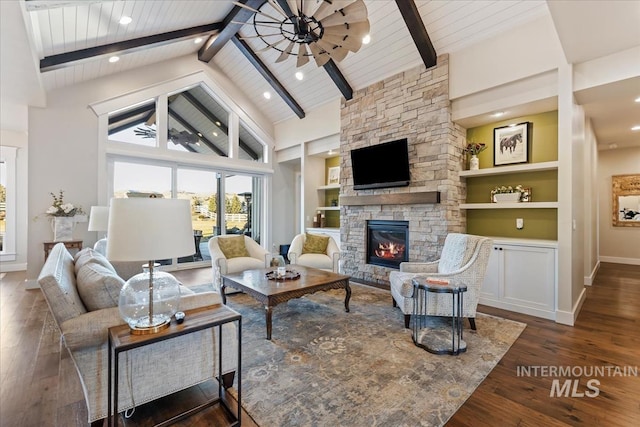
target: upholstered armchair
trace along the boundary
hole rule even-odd
[[[288,253],[288,257],[291,263],[309,267],[332,271],[337,274],[339,270],[340,250],[335,241],[331,236],[324,234],[303,233],[295,236],[290,246]]]
[[[390,275],[390,285],[394,308],[398,305],[404,314],[405,327],[409,328],[414,301],[412,279],[418,277],[429,277],[464,283],[467,287],[467,291],[464,295],[463,317],[469,318],[472,329],[476,329],[475,320],[480,288],[483,282],[493,240],[479,236],[455,233],[451,233],[446,237],[440,259],[432,262],[404,262],[400,264],[400,271],[393,271]],[[452,297],[448,294],[439,294],[433,293],[429,295],[425,315],[450,317],[452,312]]]
[[[259,269],[266,268],[271,258],[271,254],[248,236],[242,235],[221,235],[212,237],[208,242],[212,265],[213,273],[213,282],[214,286],[219,292],[221,285],[222,275],[239,272],[252,269]]]

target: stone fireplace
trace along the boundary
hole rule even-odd
[[[366,262],[367,264],[383,266],[398,269],[401,262],[408,261],[409,241],[409,225],[408,221],[369,220],[367,223],[367,239]]]
[[[458,208],[466,196],[466,187],[458,175],[463,166],[463,148],[466,142],[465,130],[452,121],[448,85],[448,55],[443,55],[438,58],[438,65],[429,69],[421,65],[354,92],[352,100],[343,100],[341,108],[341,165],[340,224],[343,271],[354,279],[370,283],[388,285],[389,273],[398,267],[400,262],[384,263],[390,256],[385,247],[372,257],[368,250],[375,250],[369,240],[368,225],[377,221],[396,221],[406,224],[405,250],[403,256],[408,261],[428,261],[437,259],[447,234],[451,232],[464,232],[466,226],[465,213]],[[406,187],[360,190],[353,190],[350,150],[407,137],[409,151],[410,185]]]

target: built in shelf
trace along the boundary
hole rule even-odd
[[[327,185],[320,186],[316,189],[321,190],[339,189],[340,189],[340,184],[331,184]]]
[[[509,166],[501,166],[476,170],[466,170],[458,172],[460,177],[471,177],[490,176],[508,174],[513,173],[530,172],[552,170],[558,170],[558,161],[551,161],[549,162],[545,162],[533,163]]]
[[[460,209],[553,209],[558,208],[558,202],[514,202],[512,203],[466,203],[460,204]]]
[[[330,206],[328,207],[317,207],[317,210],[324,211],[338,211],[340,210],[340,206]]]

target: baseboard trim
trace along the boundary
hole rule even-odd
[[[628,258],[618,257],[600,256],[599,258],[600,262],[606,262],[622,264],[635,265],[640,265],[640,258]]]
[[[584,285],[587,286],[592,286],[593,282],[594,279],[600,266],[600,261],[597,261],[596,264],[592,270],[591,274],[589,276],[585,276],[584,279]]]
[[[572,311],[568,312],[559,310],[556,311],[556,323],[558,323],[570,326],[574,326],[576,320],[578,316],[584,302],[586,298],[586,290],[587,289],[583,288],[580,295],[578,299],[574,305]]]

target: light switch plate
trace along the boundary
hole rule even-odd
[[[516,228],[519,229],[523,229],[524,225],[524,223],[523,218],[517,218],[516,221]]]

